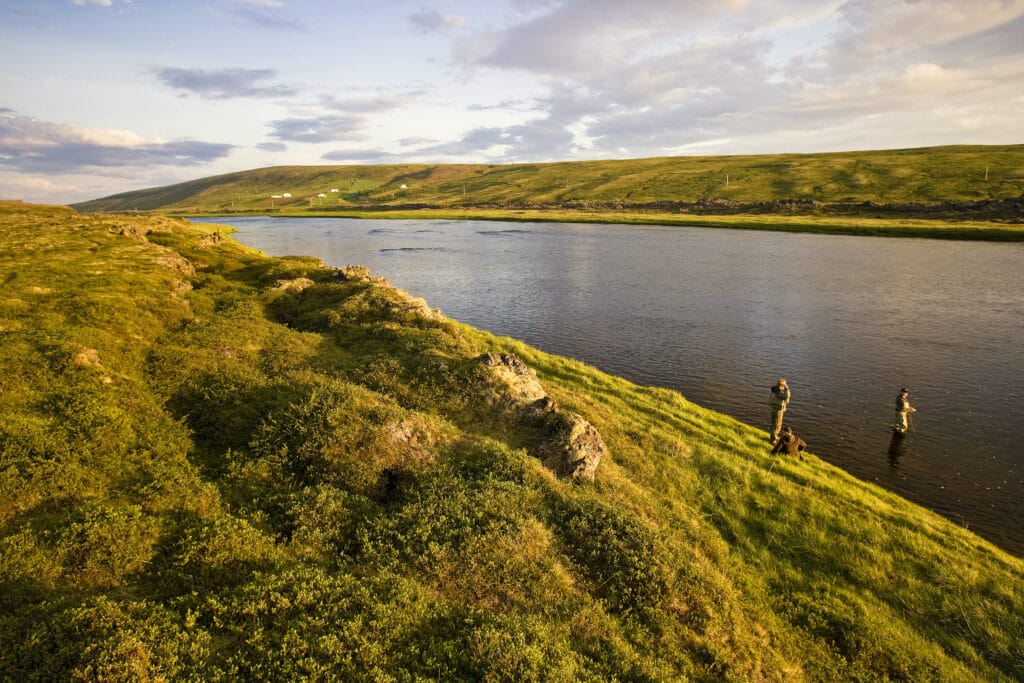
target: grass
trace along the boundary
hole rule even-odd
[[[0,678],[7,680],[311,680],[1019,680],[1024,674],[1024,563],[941,517],[810,456],[801,462],[769,455],[764,432],[688,402],[673,391],[642,386],[449,320],[360,269],[333,270],[310,258],[271,259],[219,236],[225,229],[168,218],[76,214],[69,209],[0,202],[0,364]],[[543,430],[516,417],[477,358],[485,352],[514,353],[535,370],[547,394],[597,427],[609,449],[591,485],[574,485],[560,479],[541,462]]]

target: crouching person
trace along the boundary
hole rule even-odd
[[[778,440],[770,453],[777,454],[785,453],[797,457],[803,461],[802,452],[807,446],[805,441],[793,433],[791,428],[787,426],[783,430]]]

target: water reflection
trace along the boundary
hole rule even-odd
[[[888,450],[888,458],[889,466],[893,469],[899,469],[899,460],[905,456],[907,452],[906,441],[907,435],[893,430]]]

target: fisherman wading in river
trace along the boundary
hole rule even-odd
[[[895,423],[893,427],[893,431],[899,434],[906,434],[909,426],[909,415],[917,410],[908,402],[908,392],[906,388],[901,388],[895,400]]]
[[[778,440],[782,426],[783,416],[788,406],[791,396],[787,382],[784,378],[780,378],[776,384],[771,389],[769,402],[771,409],[771,414],[770,441],[774,443]]]

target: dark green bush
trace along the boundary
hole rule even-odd
[[[942,679],[941,669],[932,662],[913,654],[923,646],[928,647],[894,620],[885,621],[872,614],[858,597],[846,591],[820,587],[812,592],[792,594],[782,599],[784,614],[798,627],[804,631],[815,648],[822,642],[825,646],[824,658],[816,663],[824,670],[832,670],[837,678],[860,681],[888,680],[909,682]]]
[[[590,581],[595,591],[606,598],[615,610],[626,612],[641,611],[660,605],[669,594],[671,583],[668,559],[656,534],[639,517],[625,509],[612,505],[588,494],[580,493],[557,498],[551,501],[550,521],[562,543],[562,549]]]
[[[220,371],[193,376],[177,392],[168,405],[175,413],[185,417],[198,445],[213,452],[221,453],[229,449],[240,449],[244,448],[263,419],[272,401],[273,386],[259,372],[236,370],[232,371],[226,368]]]
[[[98,506],[85,509],[79,518],[65,528],[57,542],[58,551],[68,572],[76,583],[85,586],[107,587],[121,585],[134,574],[140,573],[153,557],[159,534],[157,521],[151,517],[144,515],[139,507],[114,508],[107,506]]]
[[[358,385],[334,380],[310,386],[299,400],[279,410],[271,411],[260,425],[250,444],[250,450],[256,458],[280,457],[291,475],[304,485],[313,486],[323,483],[368,494],[377,490],[383,470],[396,467],[412,467],[433,461],[432,447],[440,436],[438,428],[430,420],[403,410],[383,397]]]
[[[201,672],[211,649],[211,638],[202,630],[190,626],[172,611],[146,601],[120,601],[99,595],[77,607],[64,607],[58,604],[44,604],[36,614],[22,621],[23,631],[5,631],[0,644],[6,647],[0,659],[0,679],[12,681],[56,681],[71,680],[125,682],[169,680],[202,680]]]
[[[155,564],[150,579],[162,586],[163,590],[172,594],[193,591],[214,591],[244,582],[255,572],[269,570],[282,561],[282,553],[272,539],[244,520],[229,516],[214,520],[199,520],[181,531],[162,563]]]
[[[360,554],[357,531],[361,527],[369,525],[371,518],[381,512],[379,506],[366,496],[348,492],[326,484],[296,492],[292,497],[287,516],[287,528],[292,550],[304,558],[337,563],[350,562]]]
[[[248,582],[232,590],[194,600],[197,625],[215,635],[221,645],[209,668],[210,680],[268,680],[291,681],[320,680],[376,681],[409,680],[416,678],[445,678],[455,667],[445,656],[431,657],[434,646],[458,635],[435,626],[437,619],[446,620],[447,608],[414,582],[385,572],[369,578],[309,569],[254,576]],[[459,652],[459,647],[441,647],[437,650]]]

